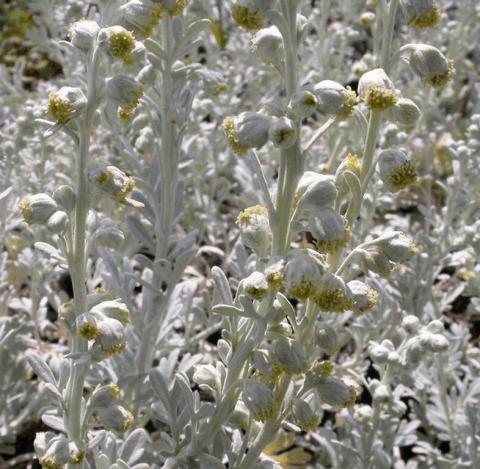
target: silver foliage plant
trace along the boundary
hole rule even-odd
[[[34,457],[46,469],[232,468],[236,469],[308,467],[354,469],[476,468],[480,463],[479,433],[480,353],[477,343],[480,308],[479,176],[480,126],[478,87],[480,9],[475,1],[395,0],[201,0],[100,0],[93,2],[27,0],[25,6],[35,20],[23,38],[61,66],[62,74],[27,88],[25,60],[0,68],[1,273],[0,336],[2,406],[0,412],[0,465],[30,467]],[[14,453],[26,425],[34,425],[35,441],[25,454]]]

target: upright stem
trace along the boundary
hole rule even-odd
[[[155,227],[156,244],[155,259],[159,260],[167,257],[169,245],[169,238],[173,230],[175,215],[175,199],[178,176],[177,152],[175,126],[172,110],[173,79],[171,70],[172,64],[171,55],[173,47],[173,40],[172,19],[167,15],[162,21],[162,44],[167,56],[164,62],[164,68],[162,76],[161,111],[161,141],[160,164],[161,172],[159,176],[160,190],[160,207],[156,210],[157,216]],[[139,374],[147,373],[150,368],[155,345],[154,338],[157,327],[152,326],[152,321],[155,316],[159,318],[155,325],[159,326],[162,312],[168,303],[168,297],[160,298],[154,294],[151,303],[145,315],[142,338],[137,354],[137,370]],[[133,392],[134,411],[136,415],[139,405],[136,399],[139,389],[137,385]],[[161,289],[161,278],[154,272],[153,284],[157,289]]]
[[[273,233],[272,256],[283,255],[288,251],[290,236],[290,223],[292,212],[293,201],[299,178],[303,171],[303,165],[300,142],[300,122],[297,126],[298,136],[296,144],[291,147],[281,151],[281,157],[279,181],[277,192],[277,199],[276,218]],[[282,0],[281,7],[288,27],[283,38],[285,50],[285,85],[287,101],[296,91],[298,78],[297,39],[297,29],[296,22],[298,6],[298,1]],[[270,443],[275,436],[282,422],[282,409],[285,395],[292,379],[289,375],[283,375],[275,388],[275,401],[279,403],[275,417],[265,423],[254,443],[240,463],[237,469],[247,469],[253,467],[264,448]]]
[[[160,226],[157,227],[157,246],[156,259],[165,258],[167,254],[169,237],[173,228],[173,224],[175,203],[175,196],[177,180],[177,157],[175,137],[174,120],[171,101],[173,90],[173,86],[171,54],[173,47],[173,39],[172,20],[168,15],[163,21],[162,33],[163,45],[168,56],[163,73],[161,106],[162,118],[162,135],[161,158],[163,174],[161,174],[161,213]]]
[[[362,190],[362,195],[364,195],[372,174],[372,169],[374,166],[374,156],[380,128],[382,120],[382,116],[381,111],[370,110],[370,115],[362,163],[362,172],[360,177],[360,181]]]
[[[294,196],[299,177],[303,169],[302,159],[300,145],[300,127],[299,123],[297,128],[298,134],[297,142],[292,147],[282,150],[280,156],[281,160],[280,165],[279,183],[277,191],[277,201],[276,222],[274,226],[272,249],[272,256],[283,255],[288,247],[290,234],[290,221]],[[287,102],[296,91],[298,78],[297,37],[296,16],[297,18],[298,1],[282,0],[281,4],[288,27],[286,33],[283,38],[285,50],[285,85]]]
[[[87,68],[88,78],[87,106],[84,116],[79,125],[79,149],[76,164],[76,202],[74,218],[74,236],[72,250],[70,257],[69,267],[72,280],[74,299],[74,310],[76,316],[85,313],[87,309],[87,294],[85,282],[86,274],[86,222],[89,205],[89,194],[87,172],[90,148],[90,137],[96,105],[96,82],[99,59],[99,50],[95,47]],[[80,450],[83,448],[82,433],[82,396],[85,378],[88,368],[86,364],[72,363],[67,389],[66,416],[65,422],[68,433],[70,439],[75,442]],[[71,353],[79,353],[87,351],[88,344],[86,340],[75,333],[72,338]],[[75,469],[81,469],[82,465],[75,465]]]
[[[384,28],[383,39],[382,53],[381,62],[383,68],[387,74],[389,74],[392,62],[391,59],[391,53],[393,38],[396,15],[398,7],[398,0],[390,0],[388,14],[386,23]]]

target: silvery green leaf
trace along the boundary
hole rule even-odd
[[[166,410],[170,411],[172,407],[172,404],[168,387],[167,383],[161,371],[157,369],[150,370],[149,376],[150,382],[153,388],[160,400],[165,406]]]
[[[64,425],[63,419],[57,416],[46,414],[41,417],[43,423],[49,427],[60,432],[66,432]]]
[[[197,460],[200,465],[200,467],[206,467],[214,469],[224,469],[225,465],[217,458],[208,454],[203,453],[203,454],[198,455]]]
[[[61,407],[63,402],[63,398],[61,394],[59,392],[56,386],[50,383],[46,383],[44,387],[56,403],[57,404]]]
[[[62,263],[66,262],[65,258],[61,255],[60,251],[51,245],[47,243],[43,242],[36,242],[35,244],[35,248],[51,257],[51,258],[56,260]]]
[[[123,461],[124,460],[118,459],[117,460],[115,464],[111,466],[111,469],[130,469],[130,466]]]
[[[100,454],[96,459],[96,465],[98,469],[110,469],[111,465],[110,461],[107,455],[104,454]]]
[[[149,249],[150,252],[154,252],[155,249],[153,240],[148,230],[145,226],[136,216],[132,215],[128,215],[126,220],[129,227],[134,236]]]
[[[27,361],[32,368],[35,374],[41,379],[46,382],[51,384],[56,388],[57,385],[56,380],[50,368],[44,360],[40,355],[32,351],[28,351],[26,354]]]
[[[223,363],[228,363],[228,362],[231,357],[232,350],[230,344],[226,341],[224,339],[220,339],[217,343],[217,350],[221,359],[222,359]]]
[[[159,43],[152,39],[148,39],[144,41],[146,48],[154,54],[161,58],[168,61],[168,57],[165,51],[161,46]]]
[[[229,306],[233,305],[233,298],[231,292],[229,283],[227,278],[222,270],[215,265],[212,269],[212,274],[215,284],[215,293],[219,295],[222,302]]]
[[[242,309],[241,308],[237,308],[233,306],[223,305],[217,305],[212,308],[212,313],[237,318],[242,316],[243,317],[255,318],[256,317],[250,315]]]
[[[145,430],[140,427],[129,434],[127,438],[124,442],[120,449],[119,453],[121,458],[129,464],[133,464],[142,456],[144,449],[145,444],[148,438],[148,436]]]

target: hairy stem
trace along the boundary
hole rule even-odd
[[[73,252],[70,252],[69,261],[69,269],[71,274],[74,297],[74,310],[76,316],[85,313],[87,309],[86,272],[86,221],[89,208],[89,187],[86,170],[88,164],[90,148],[90,136],[93,124],[93,118],[97,104],[96,95],[96,83],[99,58],[99,51],[96,47],[93,52],[87,68],[88,78],[87,106],[85,114],[79,125],[79,145],[76,170],[76,202],[74,218]],[[66,426],[70,440],[75,442],[81,450],[84,446],[82,439],[82,393],[88,365],[72,362],[67,388],[66,399]],[[71,353],[79,353],[87,351],[88,344],[86,340],[75,333],[72,338]],[[84,466],[74,465],[78,469]]]

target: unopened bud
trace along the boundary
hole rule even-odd
[[[378,157],[378,169],[380,177],[389,191],[396,192],[407,187],[417,180],[417,173],[414,166],[411,161],[410,157],[404,151],[398,150],[383,150]]]
[[[317,98],[319,111],[330,117],[336,117],[342,119],[348,118],[352,113],[357,100],[355,92],[342,86],[342,85],[334,81],[329,80],[325,80],[316,84],[313,89],[313,92]]]
[[[123,351],[126,345],[125,326],[118,320],[106,317],[98,323],[98,334],[95,345],[98,352],[97,357],[101,359],[109,357],[119,353]]]
[[[416,316],[410,315],[405,316],[402,321],[402,326],[409,334],[413,334],[419,331],[420,327],[420,322],[419,320]]]
[[[259,206],[254,206],[246,209],[239,214],[237,221],[241,231],[241,240],[244,245],[252,249],[261,257],[266,255],[270,246],[272,235],[270,227],[267,208]]]
[[[414,126],[420,117],[421,115],[421,111],[414,101],[405,98],[401,98],[396,102],[395,106],[390,109],[390,117],[394,122],[400,126],[408,128]]]
[[[72,45],[83,52],[87,53],[91,50],[100,29],[99,25],[95,21],[87,20],[81,20],[72,24],[68,32],[68,36]]]
[[[97,304],[91,309],[91,313],[103,315],[107,317],[115,319],[119,321],[124,324],[129,323],[129,310],[125,303],[118,299],[108,301],[103,301]]]
[[[312,409],[308,403],[300,399],[294,398],[292,401],[292,415],[295,422],[300,428],[302,431],[307,432],[315,430],[318,426],[320,422],[320,418]]]
[[[119,433],[124,433],[130,428],[133,423],[134,419],[132,414],[122,406],[115,404],[107,408],[103,409],[99,412],[98,416],[102,425],[108,429],[113,430]]]
[[[325,353],[329,355],[333,355],[338,349],[338,345],[337,334],[334,328],[326,324],[322,324],[318,329],[315,338],[317,344]]]
[[[68,212],[72,212],[75,207],[76,196],[74,191],[72,187],[67,185],[61,185],[54,191],[53,195],[53,199],[63,208]]]
[[[378,292],[374,289],[368,285],[362,282],[357,280],[349,281],[347,285],[351,289],[354,304],[353,307],[354,312],[359,315],[366,313],[376,305],[378,301]]]
[[[286,117],[282,117],[278,118],[274,118],[269,130],[269,138],[275,147],[283,149],[288,148],[294,145],[297,140],[298,135],[295,123]]]
[[[283,38],[280,32],[276,26],[273,26],[261,29],[254,34],[251,40],[251,50],[264,64],[272,64],[278,66],[280,65],[284,58]]]
[[[275,342],[274,351],[275,360],[281,370],[290,374],[299,374],[304,372],[308,369],[308,364],[306,359],[304,347],[298,342],[285,338],[281,338]]]
[[[88,175],[89,181],[95,185],[100,191],[118,202],[123,203],[128,201],[128,197],[134,188],[135,184],[133,178],[128,176],[121,170],[114,166],[106,166],[97,164],[89,167],[88,170]]]
[[[249,380],[245,385],[242,395],[242,399],[254,419],[263,422],[273,417],[274,413],[274,403],[272,390],[265,384],[257,381]]]
[[[155,27],[159,24],[161,11],[161,5],[156,5],[149,0],[130,0],[119,8],[124,25],[135,34],[136,37],[143,39],[148,38],[152,33]]]
[[[319,383],[315,388],[320,398],[324,403],[336,408],[351,407],[355,403],[356,397],[356,391],[354,387],[348,385],[341,379],[332,376],[328,376],[321,379]]]
[[[270,126],[271,118],[263,114],[252,112],[245,112],[237,116],[228,116],[223,122],[223,129],[230,147],[235,154],[240,155],[246,154],[248,149],[253,148],[260,148],[267,143],[269,130]]]
[[[289,110],[295,119],[299,120],[304,119],[310,117],[313,113],[318,104],[318,100],[314,94],[308,91],[304,90],[300,90],[293,95],[290,102],[289,106]]]
[[[391,261],[396,263],[407,262],[412,256],[418,252],[418,250],[413,240],[402,232],[398,231],[392,231],[394,232],[387,233],[379,238],[377,245],[382,253]]]
[[[52,233],[57,234],[64,233],[68,225],[68,216],[66,212],[59,210],[52,214],[49,218],[47,222],[47,227]]]
[[[314,296],[316,292],[317,286],[325,269],[323,260],[319,254],[309,249],[296,249],[291,252],[287,261],[284,274],[284,286],[288,295],[292,296],[302,301]]]
[[[58,208],[57,203],[49,195],[42,193],[27,196],[21,200],[19,207],[24,221],[28,224],[45,224],[50,217]]]
[[[118,400],[120,393],[120,387],[116,384],[109,384],[107,385],[101,386],[95,389],[92,394],[90,398],[89,403],[94,409],[110,407],[114,401]]]
[[[312,211],[333,206],[338,194],[334,178],[320,173],[306,172],[300,180],[295,198],[297,202],[301,207]]]
[[[433,87],[444,87],[452,78],[455,71],[452,60],[447,59],[441,51],[435,47],[424,44],[417,44],[411,53],[409,59],[410,66],[416,75],[425,83]]]
[[[320,252],[332,254],[346,246],[351,236],[350,230],[346,228],[344,219],[335,209],[325,208],[310,216],[308,227],[312,235],[315,239],[315,244]]]
[[[363,271],[367,273],[370,271],[375,273],[385,278],[389,276],[393,270],[395,266],[395,264],[389,260],[387,256],[381,252],[378,248],[372,247],[366,250],[360,250],[359,255]]]
[[[259,272],[254,272],[243,280],[243,288],[246,294],[251,298],[259,301],[263,299],[267,295],[269,288],[266,277],[263,273]]]

